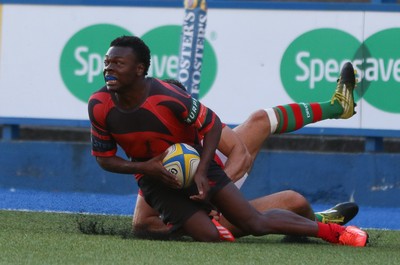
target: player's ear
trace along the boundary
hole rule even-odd
[[[144,75],[145,71],[145,67],[143,63],[139,63],[137,66],[137,75],[142,76]]]

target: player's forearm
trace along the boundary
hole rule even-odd
[[[219,151],[223,153],[227,158],[225,165],[225,171],[230,178],[235,182],[244,176],[244,174],[250,171],[252,164],[252,158],[246,147],[238,136],[233,130],[228,127],[224,127],[222,131],[221,139],[218,146]]]
[[[225,171],[229,178],[231,178],[233,182],[235,182],[242,178],[245,174],[249,172],[251,167],[251,159],[250,155],[246,152],[242,153],[241,153],[236,156],[235,155],[231,155],[228,159],[225,164]]]
[[[217,116],[213,128],[212,128],[204,135],[203,146],[203,150],[201,156],[200,165],[199,163],[198,171],[201,170],[205,172],[207,172],[210,161],[214,158],[215,152],[219,142],[222,128],[222,124]]]
[[[115,173],[126,174],[135,174],[140,173],[141,169],[140,164],[139,162],[133,162],[129,161],[117,156],[112,156],[114,157],[96,157],[96,159],[101,168],[107,171]]]

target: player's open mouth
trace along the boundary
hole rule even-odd
[[[105,80],[107,85],[111,85],[116,83],[117,82],[117,78],[113,76],[105,76]]]

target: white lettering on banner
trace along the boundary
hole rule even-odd
[[[315,88],[315,84],[325,79],[326,81],[333,82],[337,80],[341,66],[346,62],[351,60],[347,59],[340,62],[333,59],[329,59],[325,62],[319,58],[314,58],[310,59],[310,53],[306,51],[300,51],[297,55],[295,61],[297,66],[302,70],[302,74],[295,76],[296,81],[300,81],[303,82],[309,80],[309,88],[311,89]],[[382,58],[374,58],[370,57],[365,59],[358,59],[354,60],[353,65],[358,74],[359,83],[364,77],[366,81],[376,81],[380,80],[385,82],[389,81],[392,76],[396,82],[400,82],[400,59],[396,58],[392,58],[385,60]],[[362,69],[362,63],[366,62],[365,73]],[[309,64],[306,63],[306,58],[309,62]]]
[[[81,53],[85,53],[88,52],[88,47],[78,47],[75,51],[74,56],[78,62],[82,65],[82,68],[74,71],[75,74],[81,76],[86,74],[88,70],[88,66],[85,59],[81,56]]]
[[[310,53],[306,51],[302,51],[297,54],[296,59],[296,63],[303,72],[303,75],[298,75],[295,77],[296,81],[305,81],[309,80],[309,85],[310,89],[315,89],[315,83],[319,82],[323,80],[323,78],[330,82],[335,82],[337,78],[339,70],[339,63],[333,59],[329,59],[325,64],[323,60],[316,58],[310,60],[310,66],[307,65],[303,60],[310,57]]]
[[[160,76],[162,76],[165,70],[166,64],[166,60],[167,60],[166,56],[162,56],[161,59],[161,63],[157,55],[154,55],[152,58],[152,71],[151,75]]]
[[[189,69],[191,65],[190,60],[192,41],[193,43],[193,32],[194,26],[193,24],[189,25],[188,23],[193,21],[195,16],[193,12],[189,12],[185,18],[185,22],[183,26],[183,35],[181,45],[181,57],[179,77],[180,81],[184,83],[188,80],[189,76]]]
[[[199,20],[200,23],[204,25],[207,21],[207,14],[202,14],[204,15],[200,15]]]
[[[205,28],[199,28],[199,32],[197,41],[196,46],[195,62],[194,67],[195,70],[200,70],[202,65],[202,61],[204,46],[204,42]]]
[[[186,14],[184,20],[186,22],[191,22],[193,23],[195,19],[195,14],[193,12],[189,12],[187,13]]]
[[[367,58],[366,62],[367,64],[371,64],[372,67],[369,67],[369,68],[365,70],[365,78],[368,80],[373,81],[377,81],[378,79],[378,73],[377,69],[378,69],[377,61],[372,59],[373,58]]]
[[[178,56],[174,55],[170,56],[165,55],[161,56],[161,59],[158,55],[154,55],[151,59],[152,64],[150,66],[149,71],[149,75],[151,76],[162,77],[165,73],[171,78],[176,78],[177,76],[178,62],[179,60]]]
[[[389,58],[387,61],[382,58],[374,58],[370,57],[365,59],[359,59],[354,61],[354,65],[359,75],[359,81],[363,78],[367,81],[376,81],[381,80],[385,82],[389,81],[392,76],[396,82],[400,82],[400,59],[396,58]],[[360,69],[365,60],[366,65],[365,72]]]
[[[337,75],[340,70],[339,68],[339,64],[334,60],[333,59],[329,59],[326,64],[325,71],[326,72],[325,76],[327,80],[327,81],[332,82],[336,82],[338,77],[338,75]]]
[[[179,72],[179,78],[180,82],[184,83],[185,82],[189,79],[189,70],[186,68],[181,68]]]
[[[313,59],[312,58],[311,63],[310,74],[311,72],[310,81],[310,87],[311,89],[315,88],[315,83],[321,81],[323,78],[324,73],[323,68],[323,61],[319,59]],[[318,76],[317,73],[317,72],[319,72]]]
[[[393,76],[396,81],[399,82],[400,82],[400,60],[396,60],[394,64],[393,72]]]
[[[385,73],[385,68],[384,63],[382,59],[379,59],[379,66],[381,70],[381,76],[383,81],[388,81],[390,77],[390,73],[392,68],[393,68],[393,59],[390,59],[388,63],[387,71]]]
[[[190,56],[191,48],[193,40],[193,31],[194,25],[185,25],[183,28],[183,35],[182,48],[182,52],[183,56]]]
[[[296,81],[305,81],[309,78],[310,72],[309,74],[309,69],[305,63],[303,63],[302,58],[305,57],[309,57],[310,55],[310,53],[308,52],[299,52],[296,57],[296,64],[303,70],[304,74],[301,76],[296,76]]]
[[[202,58],[203,58],[205,35],[205,24],[207,20],[207,16],[206,14],[204,15],[200,15],[199,21],[198,36],[195,50],[194,67],[193,65],[194,70],[192,74],[192,93],[199,93],[199,87],[201,76]]]
[[[207,19],[207,15],[203,11],[199,10],[186,9],[186,13],[183,24],[182,29],[181,43],[179,60],[178,77],[179,81],[183,83],[191,94],[196,98],[198,98],[203,54],[204,48],[205,28]]]
[[[176,78],[177,74],[177,72],[179,60],[178,56],[170,56],[168,59],[167,63],[167,67],[166,72],[167,70],[167,75],[171,77]]]
[[[100,55],[96,53],[91,53],[93,54],[89,54],[89,65],[88,78],[88,82],[91,83],[93,82],[93,77],[95,77],[102,73],[103,68],[102,63],[104,61]]]
[[[75,58],[82,67],[81,68],[74,71],[75,75],[82,76],[87,75],[87,79],[88,83],[92,83],[95,76],[98,76],[102,71],[102,65],[103,57],[96,53],[91,53],[87,54],[88,58],[87,61],[82,55],[88,53],[89,49],[89,48],[84,46],[80,46],[78,47],[77,47],[74,53]]]

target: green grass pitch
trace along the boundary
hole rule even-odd
[[[0,264],[149,264],[278,264],[400,264],[400,231],[368,230],[370,237],[370,244],[364,248],[356,248],[329,244],[319,239],[311,238],[302,241],[290,242],[284,236],[274,235],[259,237],[246,237],[239,239],[234,243],[204,243],[194,242],[187,238],[179,241],[167,241],[145,240],[129,236],[131,218],[124,216],[115,216],[72,214],[30,212],[7,211],[0,211]]]

